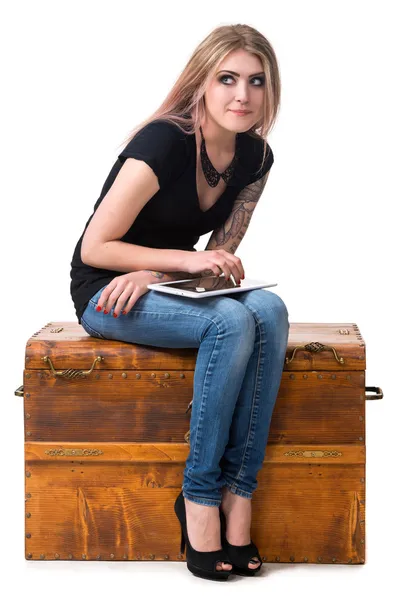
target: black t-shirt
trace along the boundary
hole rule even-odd
[[[236,197],[245,186],[261,178],[271,167],[274,160],[272,150],[268,144],[264,167],[260,170],[263,152],[263,141],[245,132],[237,135],[238,159],[233,175],[224,192],[212,207],[205,212],[201,210],[197,196],[196,177],[196,134],[183,133],[175,123],[159,119],[149,123],[138,132],[119,155],[105,182],[100,195],[77,243],[72,257],[70,276],[70,291],[79,323],[90,298],[115,277],[126,273],[93,267],[82,262],[80,252],[83,236],[98,206],[111,187],[126,158],[132,157],[144,161],[151,167],[158,179],[160,188],[154,196],[146,203],[129,229],[120,241],[155,248],[195,251],[194,246],[201,236],[223,225],[230,214]]]

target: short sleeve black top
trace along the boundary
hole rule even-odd
[[[144,161],[151,167],[158,179],[160,188],[157,192],[145,205],[121,241],[147,247],[195,251],[194,246],[201,236],[224,224],[231,212],[235,198],[244,187],[262,177],[272,166],[274,159],[272,151],[267,142],[265,165],[260,169],[263,153],[263,141],[245,132],[237,134],[238,159],[233,175],[224,192],[210,209],[202,211],[197,197],[196,176],[196,134],[184,133],[178,126],[169,121],[158,119],[149,123],[138,132],[119,155],[104,184],[100,195],[77,243],[72,257],[70,276],[70,291],[79,323],[90,298],[115,277],[125,273],[117,271],[93,267],[82,262],[80,252],[83,236],[98,206],[111,187],[125,160],[130,157]]]

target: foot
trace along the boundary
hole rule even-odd
[[[189,540],[192,547],[197,551],[204,552],[220,550],[222,548],[220,538],[220,527],[219,508],[214,506],[205,506],[191,501],[185,498],[187,529]],[[232,563],[218,562],[216,568],[219,571],[232,569]]]
[[[226,518],[227,527],[226,530],[226,538],[229,543],[233,545],[246,545],[251,543],[250,531],[251,525],[251,500],[232,493],[227,486],[222,487],[222,500],[221,507]],[[255,569],[261,565],[258,557],[253,557],[248,564],[248,568]]]

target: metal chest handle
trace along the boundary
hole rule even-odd
[[[383,392],[381,388],[380,387],[372,386],[366,386],[365,389],[366,392],[376,392],[372,395],[373,394],[366,394],[365,398],[368,400],[382,399],[383,397]]]
[[[326,350],[331,350],[333,353],[336,359],[340,364],[344,364],[344,358],[338,356],[335,349],[333,347],[321,344],[320,342],[312,342],[303,346],[298,346],[294,348],[291,358],[286,357],[285,361],[288,365],[294,358],[297,350],[304,349],[310,352],[317,353]]]
[[[64,378],[70,379],[74,379],[81,378],[91,373],[94,368],[96,363],[104,360],[103,356],[97,356],[93,362],[92,366],[89,370],[71,369],[66,369],[62,371],[56,371],[49,357],[46,356],[42,358],[44,362],[49,362],[52,373],[55,377],[60,376]],[[15,389],[14,396],[24,397],[24,384]]]
[[[89,370],[85,370],[69,368],[62,371],[56,371],[49,357],[44,355],[43,360],[44,362],[48,362],[52,372],[52,375],[56,377],[59,376],[69,379],[73,379],[80,378],[91,373],[94,368],[96,363],[105,359],[101,356],[98,356],[95,358],[91,367]]]

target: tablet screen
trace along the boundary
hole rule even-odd
[[[188,290],[197,293],[199,293],[220,290],[240,288],[242,284],[233,283],[233,279],[232,276],[228,282],[224,276],[216,277],[218,276],[209,276],[194,279],[182,282],[173,281],[164,283],[163,286],[167,286],[182,290]]]

